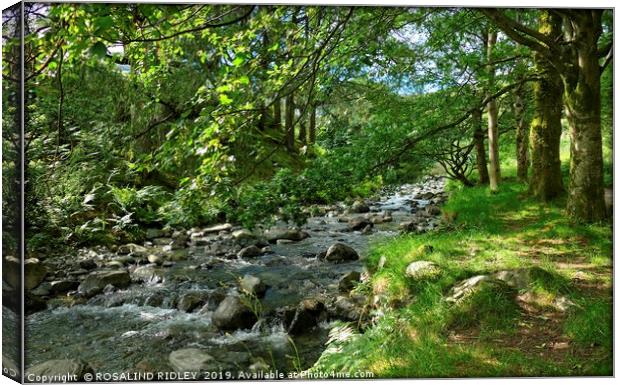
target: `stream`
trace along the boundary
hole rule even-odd
[[[301,240],[254,238],[245,232],[234,233],[241,227],[222,226],[220,230],[194,229],[181,233],[171,234],[154,230],[150,240],[134,250],[84,249],[60,262],[47,262],[49,273],[42,284],[33,291],[45,299],[47,308],[26,316],[26,368],[54,359],[81,359],[96,372],[147,371],[167,371],[179,369],[169,361],[171,352],[181,349],[198,348],[213,357],[210,369],[235,372],[264,366],[284,372],[310,368],[324,350],[330,328],[334,321],[355,319],[355,303],[339,285],[342,276],[358,271],[365,279],[364,260],[371,245],[396,236],[404,230],[429,231],[439,224],[439,206],[446,198],[443,178],[428,177],[420,183],[404,185],[383,194],[375,201],[368,200],[348,206],[343,204],[319,207],[319,215],[310,217],[301,228],[290,229],[283,223],[276,223],[277,228],[293,231]],[[260,317],[252,326],[222,330],[214,325],[213,314],[226,297],[239,295],[239,279],[247,275],[257,277],[266,288],[264,295],[254,299]],[[60,294],[49,291],[53,281],[66,280],[83,283],[94,272],[111,270],[129,271],[132,283],[119,288],[108,285],[87,297],[74,289]],[[302,301],[309,298],[318,300],[326,306],[314,324],[300,332],[290,333],[291,315]],[[322,258],[333,243],[342,243],[354,249],[361,258],[332,261]],[[236,257],[254,243],[260,250],[260,256]],[[150,255],[161,255],[161,260],[152,259],[149,264]]]

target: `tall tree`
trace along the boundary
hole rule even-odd
[[[489,151],[489,183],[491,191],[497,191],[501,176],[500,168],[499,149],[498,107],[496,99],[491,99],[487,104],[488,137]],[[490,28],[487,32],[486,51],[488,78],[488,86],[489,94],[491,94],[494,86],[495,78],[495,67],[493,63],[494,57],[493,53],[497,40],[497,33],[494,29]]]
[[[535,70],[540,77],[533,85],[534,115],[530,130],[530,137],[532,172],[529,188],[531,194],[542,200],[551,200],[563,192],[563,186],[561,170],[560,149],[560,142],[562,130],[561,120],[562,110],[562,81],[559,75],[550,62],[544,58],[541,53],[534,51],[534,60]],[[561,18],[544,9],[539,16],[539,32],[553,40],[561,39]]]
[[[473,139],[476,150],[476,163],[479,176],[479,183],[483,185],[489,185],[489,178],[486,155],[485,142],[485,134],[482,128],[482,109],[476,109],[472,111],[471,118],[473,129]]]
[[[611,44],[599,48],[599,41],[602,31],[602,9],[555,9],[549,11],[562,17],[563,37],[562,41],[552,40],[546,35],[517,22],[502,11],[493,9],[481,10],[503,31],[514,40],[533,49],[543,56],[559,74],[564,85],[563,97],[571,138],[571,156],[567,214],[576,221],[591,222],[599,221],[605,218],[603,190],[603,168],[600,111],[600,73],[612,61],[613,49]]]

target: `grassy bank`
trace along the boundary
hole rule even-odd
[[[549,376],[572,375],[610,375],[612,370],[612,233],[609,225],[571,225],[564,214],[562,200],[544,206],[526,196],[526,186],[507,177],[497,194],[490,194],[485,187],[463,188],[450,184],[451,196],[443,211],[450,224],[445,229],[423,235],[405,235],[374,247],[366,263],[372,274],[371,279],[355,289],[368,295],[369,302],[379,299],[388,305],[381,308],[385,314],[361,335],[343,325],[340,333],[334,332],[331,344],[315,366],[315,370],[344,371],[370,370],[378,377]],[[531,281],[518,291],[505,287],[490,288],[465,301],[455,304],[444,300],[453,285],[471,276],[527,267],[534,267]],[[441,268],[441,274],[433,279],[414,281],[405,275],[407,264],[417,260],[433,261]]]

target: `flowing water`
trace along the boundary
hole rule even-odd
[[[199,247],[189,248],[189,258],[170,267],[151,267],[155,277],[148,283],[135,283],[126,289],[97,295],[83,304],[71,306],[57,305],[28,316],[26,326],[26,366],[57,358],[79,358],[87,362],[96,372],[145,371],[170,371],[168,356],[172,351],[189,347],[202,348],[214,357],[221,370],[245,370],[259,357],[273,368],[284,371],[309,368],[322,353],[331,321],[321,322],[317,329],[307,335],[290,337],[276,314],[278,308],[297,305],[303,298],[325,298],[338,296],[338,278],[350,271],[363,271],[363,260],[371,244],[398,235],[400,222],[419,220],[418,214],[430,201],[418,198],[429,191],[441,194],[443,187],[442,179],[430,179],[421,184],[403,186],[370,203],[371,214],[351,214],[346,217],[391,214],[393,221],[375,225],[370,235],[349,230],[338,211],[331,211],[322,216],[311,217],[302,228],[311,236],[301,241],[271,245],[271,252],[253,259],[228,259],[211,256]],[[236,292],[238,279],[246,274],[250,274],[260,278],[269,288],[260,303],[262,317],[252,328],[228,333],[219,332],[211,323],[211,314],[225,295]],[[362,260],[333,263],[318,259],[316,255],[336,242],[341,242],[355,248]],[[188,293],[196,293],[209,299],[206,303],[192,312],[177,310],[178,300]]]

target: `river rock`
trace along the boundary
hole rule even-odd
[[[238,296],[232,296],[232,295],[225,298],[218,306],[213,315],[212,319],[214,326],[221,330],[231,330],[251,328],[257,320],[256,315],[244,304]]]
[[[164,260],[161,256],[153,254],[151,254],[147,256],[148,263],[152,263],[157,265],[161,265],[164,261]]]
[[[53,281],[51,282],[50,291],[52,294],[61,294],[66,293],[70,291],[75,290],[79,287],[79,282],[74,280],[62,280],[58,281]]]
[[[145,266],[140,266],[136,268],[132,271],[130,276],[134,280],[139,281],[147,283],[158,283],[163,281],[163,277],[161,273],[155,266],[151,265],[143,265]]]
[[[176,307],[180,310],[186,312],[190,312],[203,305],[207,302],[209,298],[208,293],[202,292],[189,292],[181,296]]]
[[[2,274],[3,280],[9,284],[12,288],[16,289],[21,286],[21,264],[19,259],[15,257],[11,256],[5,256],[3,265]]]
[[[352,213],[368,213],[370,210],[369,206],[364,202],[360,200],[356,200],[351,206],[349,210]]]
[[[111,285],[117,288],[125,288],[130,285],[131,281],[129,273],[125,270],[114,270],[110,271],[97,271],[89,274],[83,282],[79,285],[78,290],[79,292],[87,297],[93,296],[101,292],[107,285]]]
[[[274,228],[276,229],[271,229],[265,232],[264,237],[271,243],[276,243],[280,239],[284,239],[292,241],[300,241],[310,236],[305,232],[298,229],[282,229]]]
[[[302,300],[298,306],[287,329],[288,334],[293,335],[300,335],[308,332],[313,328],[314,328],[324,315],[325,305],[317,299],[312,298]]]
[[[119,254],[130,254],[138,256],[146,256],[148,252],[147,248],[133,243],[129,243],[129,244],[119,246],[117,252]]]
[[[358,271],[352,271],[351,272],[344,274],[340,279],[338,283],[338,287],[340,292],[347,293],[351,291],[354,287],[356,283],[360,281],[361,275]]]
[[[87,270],[92,270],[96,268],[97,268],[97,266],[96,262],[92,259],[85,259],[78,262],[80,268]]]
[[[177,230],[172,233],[171,238],[172,236],[173,243],[181,247],[185,246],[185,243],[189,241],[189,237],[186,233],[185,231],[181,231]]]
[[[84,375],[88,373],[94,374],[93,370],[88,364],[81,360],[77,359],[57,359],[43,362],[26,369],[26,377],[29,382],[49,382],[49,377],[50,378],[60,378],[63,376],[70,376],[78,381],[84,381]],[[47,377],[48,381],[44,381],[43,377]],[[69,382],[73,382],[71,379]]]
[[[435,193],[429,191],[427,192],[422,193],[417,196],[418,199],[427,200],[428,200],[432,199],[435,195]]]
[[[436,278],[441,272],[439,268],[435,263],[428,261],[414,261],[407,266],[405,273],[407,276],[415,280],[419,280],[432,279]]]
[[[253,295],[260,298],[264,295],[266,291],[266,287],[264,283],[257,277],[247,274],[240,280],[239,286],[241,290],[249,295]]]
[[[390,214],[386,212],[382,212],[381,215],[376,215],[371,217],[370,220],[373,224],[378,224],[390,222],[394,219],[393,218]]]
[[[435,205],[430,205],[426,207],[426,213],[429,215],[433,216],[440,215],[441,213],[441,211],[439,207]]]
[[[373,226],[372,222],[365,218],[354,218],[350,220],[348,224],[348,228],[353,231],[356,231],[361,230],[368,226]]]
[[[169,362],[171,366],[175,371],[183,373],[188,372],[198,372],[210,370],[216,367],[214,358],[203,350],[195,348],[187,348],[185,349],[177,350],[170,353],[169,358]]]
[[[229,223],[224,223],[226,224],[221,224],[212,226],[204,229],[201,231],[205,234],[212,233],[218,233],[222,231],[229,231],[231,230],[233,226]]]
[[[124,265],[121,261],[117,260],[113,260],[106,262],[105,265],[106,268],[115,269],[121,269],[125,266]]]
[[[46,297],[50,295],[51,293],[51,283],[46,281],[45,281],[40,284],[34,289],[30,291],[31,294],[37,296],[42,297]]]
[[[354,249],[349,246],[342,243],[336,243],[329,247],[325,255],[325,259],[328,261],[332,261],[336,262],[338,261],[355,260],[359,259],[359,255]]]
[[[24,284],[26,290],[31,290],[38,286],[44,279],[47,274],[47,268],[36,258],[27,258],[24,263],[25,275],[25,280]]]
[[[241,259],[252,258],[260,256],[262,254],[261,249],[254,245],[252,245],[242,249],[237,253],[237,257]]]
[[[47,302],[41,297],[30,292],[25,295],[25,303],[24,307],[27,314],[32,314],[39,311],[45,310],[47,307]]]
[[[364,313],[364,305],[366,301],[366,297],[363,295],[357,295],[353,296],[338,296],[335,301],[333,311],[332,309],[332,314],[334,318],[341,319],[347,321],[359,321],[362,317]]]
[[[232,233],[233,238],[238,241],[247,241],[254,240],[256,237],[252,232],[246,229],[239,229],[241,230],[237,230]]]

